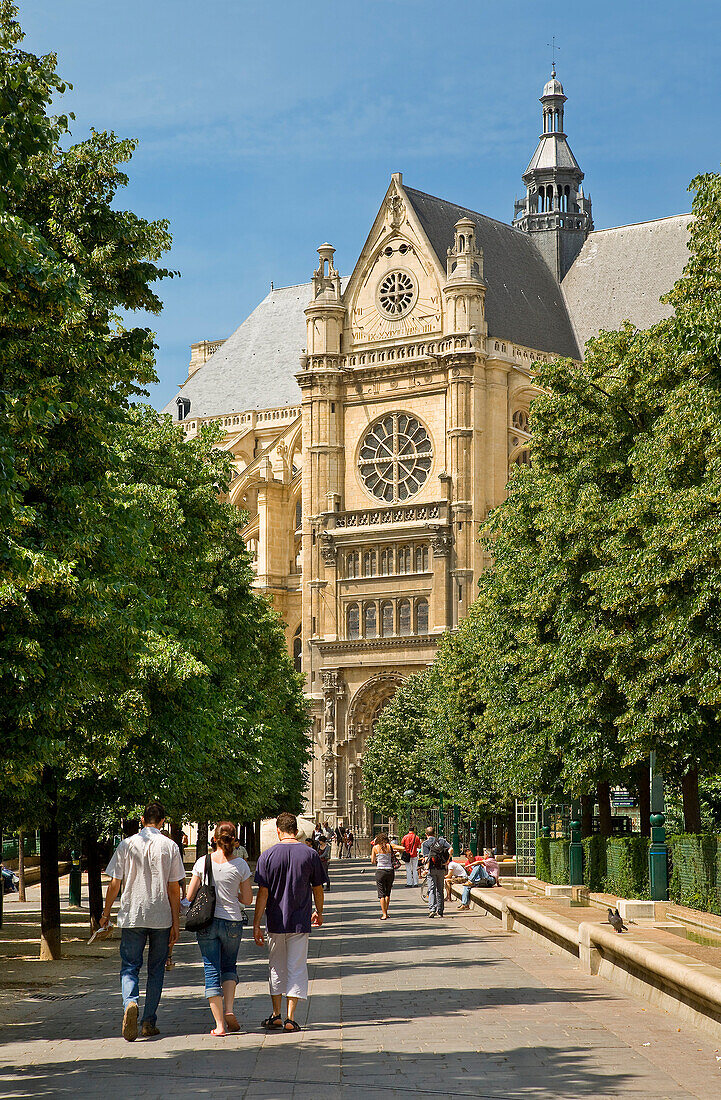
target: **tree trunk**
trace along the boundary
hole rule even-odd
[[[23,830],[18,830],[18,844],[19,842],[18,855],[19,902],[26,902],[25,873],[25,862],[24,845],[25,835]]]
[[[0,930],[3,926],[4,904],[4,883],[0,878]],[[0,862],[2,862],[1,858],[2,852],[2,844],[3,832],[1,824],[0,826]]]
[[[506,823],[507,821],[506,832],[507,839],[506,842],[506,854],[512,855],[516,855],[516,827],[515,804],[507,814]]]
[[[48,809],[49,818],[40,829],[41,920],[41,933],[40,956],[41,960],[58,960],[61,956],[61,917],[58,867],[59,861],[58,829],[56,820],[57,810],[57,794],[54,778],[43,775],[43,785],[51,788]]]
[[[581,834],[582,838],[590,837],[593,833],[593,819],[594,799],[592,795],[584,794],[580,798],[581,804]]]
[[[608,837],[612,835],[610,792],[610,785],[606,780],[597,784],[597,796],[599,807],[599,831],[601,836]]]
[[[684,827],[685,832],[697,834],[702,831],[698,785],[698,772],[697,768],[690,768],[682,778],[681,781],[683,801]]]
[[[504,819],[500,816],[496,816],[495,841],[495,846],[498,854],[503,854],[504,850]]]
[[[91,930],[98,928],[103,909],[102,880],[102,864],[97,837],[93,834],[86,837],[87,876],[88,880],[89,909]]]
[[[649,838],[651,834],[650,816],[651,812],[650,779],[650,773],[649,762],[638,764],[635,770],[635,780],[640,819],[640,835]]]
[[[208,820],[197,823],[196,858],[196,859],[203,858],[207,855],[208,847]]]

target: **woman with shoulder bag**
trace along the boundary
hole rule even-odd
[[[400,846],[391,844],[386,833],[379,833],[375,838],[371,853],[371,863],[376,866],[376,883],[381,911],[380,920],[388,920],[388,911],[391,893],[395,876],[395,870],[401,865],[395,852],[401,850]]]
[[[213,854],[195,861],[187,898],[192,903],[186,918],[186,926],[195,929],[205,971],[205,991],[216,1025],[209,1034],[219,1037],[241,1029],[233,1010],[237,978],[236,962],[240,944],[244,920],[242,907],[252,904],[251,872],[246,861],[235,854],[236,828],[231,822],[221,822],[215,829],[213,840]],[[192,904],[199,892],[195,912]],[[215,903],[212,907],[213,891]],[[198,915],[199,906],[203,911]]]

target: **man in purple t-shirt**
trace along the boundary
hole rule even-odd
[[[273,1012],[261,1025],[268,1030],[300,1031],[294,1019],[297,1001],[306,998],[308,982],[307,957],[311,926],[321,927],[323,920],[323,909],[325,872],[317,852],[297,839],[297,818],[291,813],[280,813],[276,822],[279,843],[262,853],[256,866],[255,882],[258,886],[253,931],[256,944],[262,946],[265,940],[260,921],[265,913],[269,947],[270,991]],[[287,997],[287,1014],[284,1023],[281,1016],[282,995]]]

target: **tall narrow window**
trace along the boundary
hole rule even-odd
[[[364,637],[371,639],[377,637],[377,615],[375,603],[367,603],[364,607]]]
[[[375,551],[365,551],[363,555],[363,576],[366,577],[377,576],[377,560]]]
[[[301,528],[302,524],[302,502],[300,497],[296,503],[295,512],[295,530],[297,531]]]
[[[393,636],[394,631],[394,609],[391,601],[384,601],[381,606],[381,633],[383,637]]]
[[[407,636],[411,634],[411,607],[409,599],[403,599],[398,603],[399,631],[400,636]]]
[[[356,551],[348,554],[346,560],[346,578],[356,578],[359,574],[359,552]]]
[[[398,548],[396,555],[396,569],[397,573],[402,574],[406,572],[405,567],[405,556],[403,548]]]
[[[424,598],[417,600],[416,607],[416,634],[427,634],[429,622],[429,608],[428,601]]]
[[[347,632],[347,637],[352,640],[360,638],[359,605],[354,603],[348,606],[346,614]]]
[[[296,672],[302,672],[302,639],[301,635],[302,629],[302,624],[300,624],[295,632],[293,639],[293,663]]]

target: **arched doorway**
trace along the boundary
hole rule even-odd
[[[369,837],[372,830],[372,818],[362,799],[362,761],[366,742],[381,712],[394,695],[403,678],[398,673],[383,673],[374,675],[358,689],[349,703],[347,721],[347,736],[341,750],[341,780],[345,785],[346,819],[358,837]]]

